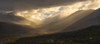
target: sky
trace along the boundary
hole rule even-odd
[[[49,1],[45,0],[43,1],[37,0],[31,1],[33,0],[24,0],[26,1],[21,0],[20,3],[18,0],[16,3],[16,0],[15,1],[15,5],[11,5],[15,7],[13,8],[16,9],[11,12],[15,12],[15,16],[19,16],[24,18],[32,22],[33,22],[38,26],[39,25],[43,25],[41,24],[45,25],[48,24],[52,22],[54,22],[58,20],[60,20],[69,16],[74,13],[78,11],[85,10],[85,11],[88,10],[95,10],[99,8],[100,7],[100,3],[99,5],[100,1],[98,0],[69,0],[71,1],[67,0],[61,0],[63,1],[59,0],[47,0]],[[30,23],[30,22],[26,24],[28,25],[32,24]],[[57,19],[55,20],[51,18],[53,18]],[[12,2],[14,1],[10,1],[8,2]],[[22,7],[21,7],[19,6],[24,6]],[[33,3],[36,2],[38,3]],[[46,22],[45,24],[43,23]],[[23,7],[25,6],[27,7]],[[29,2],[31,3],[28,3]],[[56,18],[57,17],[59,18]],[[47,19],[49,20],[46,20]]]

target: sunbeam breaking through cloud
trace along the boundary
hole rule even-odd
[[[15,15],[18,16],[22,17],[28,20],[33,22],[37,25],[42,25],[42,22],[44,26],[45,25],[44,22],[45,21],[46,24],[48,24],[52,22],[55,22],[57,19],[59,21],[60,20],[67,17],[72,15],[74,13],[78,11],[85,10],[85,11],[88,10],[95,10],[99,8],[100,6],[99,2],[100,2],[99,0],[92,0],[94,1],[90,0],[86,0],[88,1],[78,2],[73,3],[75,4],[67,5],[57,6],[55,7],[43,8],[34,9],[21,11],[19,10],[20,11],[16,11]],[[50,20],[55,17],[59,17],[55,20]],[[29,23],[26,24],[31,25],[31,23],[27,24]],[[44,19],[49,19],[47,20]],[[95,5],[95,6],[94,7],[94,5]],[[81,14],[80,13],[80,15],[81,15]]]

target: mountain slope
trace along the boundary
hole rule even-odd
[[[80,20],[82,19],[94,11],[95,10],[82,10],[78,11],[67,17],[59,20],[57,22],[55,18],[53,18],[53,21],[55,22],[52,22],[40,28],[40,30],[43,30],[43,32],[54,32],[52,33],[57,32],[62,32],[63,29],[68,27]],[[44,22],[44,24],[47,23],[49,22]],[[67,29],[66,31],[71,31]],[[48,19],[47,18],[47,20],[48,20]],[[55,19],[55,20],[54,21],[54,19]],[[73,31],[74,31],[74,30],[73,29]]]
[[[75,30],[84,28],[88,27],[92,25],[96,25],[100,24],[100,9],[96,10],[94,12],[80,20],[68,27],[66,28],[68,29],[62,30],[63,31],[67,30],[66,31],[68,30],[73,31],[73,28]]]
[[[16,41],[14,44],[35,44],[33,43],[38,44],[46,43],[50,44],[53,43],[51,44],[55,43],[53,44],[67,44],[65,43],[70,44],[100,44],[99,40],[100,42],[100,25],[96,25],[98,26],[93,26],[86,28],[85,28],[81,30],[70,32],[66,32],[53,34],[40,36],[34,37],[30,37],[22,38]]]
[[[12,38],[17,37],[18,37],[26,35],[30,35],[31,31],[37,32],[36,31],[36,30],[31,27],[27,26],[21,25],[10,23],[4,22],[0,22],[0,39],[7,38],[9,38],[14,37]]]

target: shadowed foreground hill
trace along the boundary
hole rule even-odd
[[[100,25],[96,25],[98,26],[93,26],[86,28],[83,29],[78,31],[70,32],[66,32],[53,34],[40,36],[34,37],[30,37],[22,38],[18,40],[14,43],[12,44],[100,44],[99,40],[100,42]]]
[[[24,35],[28,35],[30,30],[35,31],[34,29],[28,26],[25,26],[16,24],[3,22],[0,22],[0,40],[4,38],[6,38],[19,37]]]

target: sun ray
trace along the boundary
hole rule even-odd
[[[69,16],[78,11],[83,10],[98,10],[96,9],[100,8],[100,3],[99,5],[100,1],[100,0],[89,0],[87,1],[81,2],[77,2],[71,5],[58,6],[54,7],[46,8],[35,9],[22,11],[16,11],[15,15],[18,16],[22,17],[28,20],[33,22],[38,25],[39,25],[43,24],[41,23],[45,21],[45,19],[46,19],[50,20],[47,18],[53,18],[57,16],[59,16],[59,19],[62,19]],[[30,23],[30,25],[31,25],[31,24]]]

